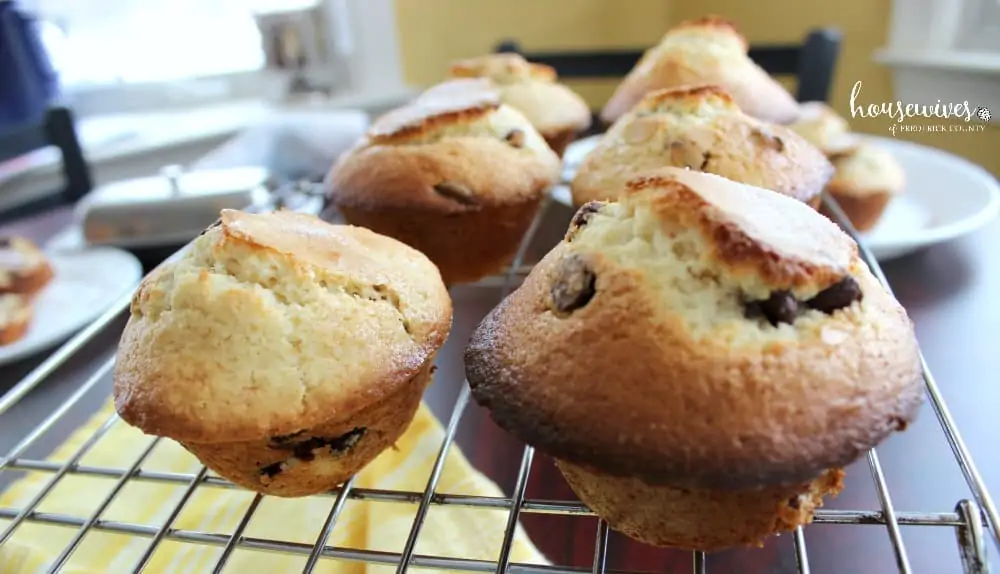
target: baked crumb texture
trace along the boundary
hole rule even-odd
[[[362,228],[330,225],[310,216],[288,212],[254,215],[226,210],[219,224],[207,230],[179,261],[164,266],[143,280],[132,302],[130,318],[119,346],[114,389],[116,408],[123,419],[147,433],[176,439],[219,474],[245,487],[270,494],[296,496],[328,490],[347,478],[389,445],[407,428],[429,379],[434,357],[450,330],[452,310],[448,294],[434,265],[415,249]]]
[[[734,24],[716,16],[683,22],[669,30],[657,45],[647,50],[641,59],[620,84],[601,112],[601,118],[610,124],[625,114],[649,92],[658,89],[707,84],[723,86],[733,97],[741,109],[749,115],[771,123],[786,124],[793,122],[798,117],[798,105],[788,91],[749,58],[747,43]]]
[[[709,549],[747,543],[806,521],[823,494],[839,490],[839,470],[914,418],[923,398],[917,347],[908,316],[859,258],[855,243],[828,219],[795,199],[697,171],[666,167],[632,178],[617,202],[587,204],[577,212],[564,240],[534,268],[521,287],[485,318],[466,349],[466,372],[475,397],[504,429],[558,459],[578,494],[616,528],[652,543]],[[703,530],[694,529],[696,508],[715,500],[717,521],[709,518]],[[799,512],[789,512],[782,501],[801,494]],[[727,508],[733,525],[718,529]]]
[[[490,54],[453,62],[448,73],[454,78],[486,78],[494,84],[502,102],[521,112],[538,131],[557,155],[561,156],[567,146],[579,132],[588,128],[592,120],[590,108],[580,96],[558,81],[556,71],[550,66],[529,62],[517,54]]]
[[[522,113],[501,102],[500,95],[488,79],[454,79],[430,88],[412,103],[380,117],[362,140],[338,159],[327,179],[331,201],[351,224],[363,226],[399,240],[423,252],[437,265],[447,284],[470,282],[502,270],[512,259],[546,192],[559,180],[560,160]]]
[[[615,199],[625,188],[626,182],[635,174],[665,166],[682,167],[715,174],[737,181],[788,195],[816,207],[824,186],[833,173],[833,168],[823,153],[799,135],[787,128],[762,122],[742,112],[729,94],[720,86],[705,85],[701,86],[664,89],[650,92],[630,111],[619,119],[582,162],[571,184],[573,202],[578,207],[590,201]]]

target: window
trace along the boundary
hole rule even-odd
[[[171,107],[272,95],[290,80],[269,68],[258,20],[262,15],[312,7],[320,17],[308,16],[323,28],[322,46],[317,49],[326,61],[307,73],[322,76],[322,84],[336,91],[358,88],[351,79],[375,76],[362,68],[381,69],[380,75],[393,77],[393,64],[398,69],[398,56],[394,53],[372,54],[371,47],[396,52],[392,0],[173,0],[166,2],[135,0],[22,0],[22,6],[38,15],[41,35],[65,92],[79,115]],[[352,43],[351,34],[374,36],[378,43],[362,36]]]

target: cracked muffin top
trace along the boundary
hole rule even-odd
[[[502,103],[495,88],[487,79],[452,79],[429,88],[413,101],[376,119],[364,137],[338,158],[328,175],[327,190],[335,205],[354,208],[388,208],[457,213],[540,198],[559,178],[561,166],[560,160],[521,112]]]
[[[640,60],[620,84],[602,111],[602,119],[607,122],[615,121],[630,110],[648,91],[692,85],[712,84],[724,86],[744,111],[751,116],[774,123],[786,124],[796,120],[798,105],[790,93],[749,57],[747,41],[733,23],[717,16],[708,16],[703,18],[683,22],[667,31],[659,43],[646,51]]]
[[[130,317],[120,343],[115,374],[115,403],[121,418],[145,432],[193,442],[243,441],[288,434],[373,404],[405,384],[446,340],[452,320],[452,303],[436,267],[423,254],[395,240],[358,227],[328,224],[312,216],[288,212],[253,214],[224,209],[220,221],[198,238],[180,259],[163,265],[144,279],[131,302]]]
[[[505,103],[520,111],[543,135],[565,130],[584,130],[591,124],[591,109],[580,96],[558,81],[555,69],[549,66],[527,61],[519,54],[490,54],[483,56],[457,61],[450,66],[449,74],[456,78],[487,78],[495,85],[500,96]]]
[[[680,167],[717,174],[732,180],[779,192],[805,202],[815,201],[833,172],[833,167],[821,151],[790,129],[761,121],[743,113],[726,90],[716,86],[706,85],[658,90],[647,94],[632,110],[617,121],[582,162],[571,185],[574,204],[579,206],[589,201],[614,199],[625,183],[635,172],[669,166]]]
[[[564,239],[536,265],[519,288],[485,318],[466,349],[466,374],[475,397],[504,429],[553,456],[618,476],[640,476],[646,483],[736,488],[811,480],[827,469],[845,465],[915,417],[924,393],[913,328],[903,308],[877,280],[858,255],[856,244],[832,222],[806,205],[785,196],[694,170],[664,168],[633,177],[617,202],[587,204],[577,212]]]

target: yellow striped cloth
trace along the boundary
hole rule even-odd
[[[416,554],[496,561],[502,542],[507,512],[500,509],[460,508],[432,505],[416,545]],[[421,405],[412,424],[395,449],[388,449],[357,476],[354,487],[422,492],[444,435],[443,427],[425,405]],[[327,544],[334,546],[398,553],[402,550],[417,508],[409,503],[348,500]],[[313,545],[334,502],[333,496],[294,499],[264,497],[243,535]],[[78,529],[26,521],[0,549],[0,574],[42,573],[76,533]],[[130,573],[150,542],[147,538],[103,531],[89,531],[62,571],[77,574]],[[248,491],[203,485],[196,490],[172,527],[227,535],[235,529],[254,496]],[[183,494],[185,484],[130,480],[103,514],[101,519],[160,527]],[[38,507],[39,512],[59,513],[87,519],[113,487],[117,479],[70,474],[63,478]],[[153,439],[119,420],[80,461],[81,465],[127,469]],[[164,539],[145,571],[174,574],[211,572],[223,549]],[[438,486],[439,493],[487,496],[503,496],[497,485],[473,468],[455,445],[451,448]],[[301,571],[308,557],[236,548],[224,572],[272,574]],[[174,441],[161,440],[141,468],[149,472],[196,473],[201,465]],[[0,507],[22,509],[54,475],[50,473],[30,473],[0,496]],[[63,463],[114,413],[110,401],[49,458]],[[393,572],[393,566],[323,558],[314,571],[318,573]],[[535,564],[549,564],[518,527],[510,560]],[[1,532],[10,520],[0,520]]]

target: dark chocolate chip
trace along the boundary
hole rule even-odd
[[[523,147],[525,140],[525,135],[523,131],[519,129],[512,129],[505,137],[505,141],[510,145],[515,148],[519,148]]]
[[[221,218],[220,218],[203,230],[199,235],[203,235],[209,231],[220,226],[221,226]]]
[[[860,287],[856,281],[852,277],[848,276],[831,286],[825,289],[809,300],[806,303],[809,308],[821,311],[828,314],[848,306],[855,301],[861,300],[863,295]]]
[[[576,228],[583,227],[588,222],[591,215],[600,211],[606,203],[599,201],[591,201],[580,207],[580,209],[575,214],[571,222],[571,228]]]
[[[707,168],[710,161],[713,157],[711,153],[707,151],[703,153],[703,158],[701,163],[699,167],[699,171],[705,171]]]
[[[561,260],[557,265],[550,289],[550,293],[555,309],[561,312],[571,312],[587,305],[595,293],[596,276],[589,268],[583,258],[578,255],[571,255]]]
[[[12,238],[10,237],[0,237],[0,248],[4,248],[9,247],[12,243]]]
[[[334,438],[310,437],[303,440],[294,440],[303,434],[298,433],[281,437],[273,437],[270,442],[270,447],[280,450],[292,451],[293,457],[306,462],[315,459],[315,451],[322,448],[329,448],[332,454],[343,452],[356,445],[366,432],[365,427],[358,427],[342,435]]]
[[[466,186],[455,182],[447,181],[443,181],[433,186],[434,191],[445,198],[455,201],[464,205],[471,205],[476,203],[476,198],[472,191]]]
[[[794,509],[799,509],[801,505],[800,496],[795,496],[788,499],[788,503],[789,508]]]
[[[259,472],[262,476],[266,476],[273,479],[276,476],[281,473],[283,469],[284,463],[280,461],[260,468]]]
[[[748,318],[763,316],[775,327],[780,323],[793,324],[799,309],[799,303],[789,291],[775,291],[765,300],[749,302],[745,304],[745,313]]]
[[[751,131],[752,136],[761,147],[772,149],[780,153],[785,150],[785,143],[781,138],[769,132],[759,128],[756,128]]]

